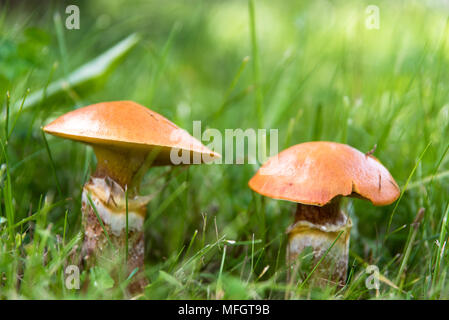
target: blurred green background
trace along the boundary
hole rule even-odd
[[[398,203],[379,208],[361,200],[350,199],[344,205],[354,222],[351,238],[350,281],[343,291],[305,291],[294,286],[285,288],[285,229],[293,220],[295,204],[263,198],[247,188],[247,183],[260,165],[209,165],[192,167],[187,170],[160,168],[150,170],[143,184],[143,193],[159,193],[149,205],[146,233],[146,263],[151,284],[143,297],[150,298],[385,298],[448,298],[447,269],[449,259],[446,249],[449,163],[447,158],[449,113],[448,86],[449,75],[448,20],[449,7],[445,1],[270,1],[266,0],[202,1],[0,1],[0,91],[3,106],[2,128],[9,110],[9,129],[16,120],[9,138],[3,133],[2,180],[2,242],[0,297],[54,298],[77,297],[78,293],[65,291],[59,276],[48,274],[45,264],[25,249],[13,254],[7,250],[6,231],[7,210],[13,211],[15,224],[41,208],[45,196],[48,203],[58,203],[48,211],[45,221],[32,221],[20,224],[23,245],[33,246],[33,232],[52,224],[47,246],[55,245],[64,228],[64,215],[68,212],[67,240],[80,232],[80,191],[96,161],[92,151],[83,145],[47,136],[53,162],[48,156],[40,127],[69,110],[101,101],[133,100],[154,110],[191,132],[193,120],[201,120],[203,128],[230,129],[262,128],[279,130],[279,149],[314,139],[346,143],[365,153],[377,145],[374,155],[388,168],[404,192]],[[134,32],[140,37],[136,46],[104,74],[78,87],[67,87],[49,100],[44,89],[53,81],[66,78],[74,71]],[[376,264],[391,283],[382,282],[380,292],[365,289],[364,263]],[[65,8],[72,3],[80,8],[80,30],[69,30],[64,27],[66,17]],[[380,29],[366,28],[368,5],[379,7]],[[32,93],[42,89],[45,95],[30,106],[18,111],[28,88]],[[9,274],[27,274],[33,282],[20,286],[9,282]],[[416,230],[411,224],[421,206],[426,210],[421,224]],[[88,298],[122,297],[117,293],[91,292]],[[239,246],[227,244],[222,238],[243,242]],[[254,7],[255,29],[251,23],[251,3]],[[204,253],[205,245],[214,243],[211,250]],[[10,95],[10,108],[7,108],[7,91]]]

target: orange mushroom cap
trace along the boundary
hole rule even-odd
[[[159,153],[154,162],[160,165],[171,164],[170,157],[170,150],[174,148],[188,151],[192,154],[208,155],[214,159],[221,158],[219,154],[208,149],[186,131],[180,128],[161,115],[133,101],[114,101],[100,103],[88,106],[66,113],[43,128],[45,132],[57,136],[96,145],[146,150],[158,149]]]
[[[375,205],[386,205],[392,203],[399,197],[400,191],[397,184],[389,172],[375,157],[361,152],[347,145],[331,142],[318,141],[299,144],[291,147],[281,152],[267,161],[249,182],[250,188],[256,192],[268,197],[302,203],[302,204],[322,206],[328,203],[336,196],[350,196],[355,194],[370,201]]]

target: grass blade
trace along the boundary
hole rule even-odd
[[[33,93],[32,92],[23,107],[25,110],[33,107],[40,103],[43,97],[47,99],[65,93],[68,88],[75,89],[83,85],[92,80],[100,78],[110,72],[115,65],[137,44],[140,38],[137,34],[132,34],[96,58],[78,68],[66,77],[58,80],[49,84],[46,90],[43,89]],[[17,105],[15,109],[19,109]]]
[[[41,130],[41,132],[44,143],[47,152],[48,158],[49,156],[50,163],[55,181],[59,196],[62,197],[62,190],[57,176],[56,167],[52,157],[51,153],[45,134],[43,130]]]
[[[390,229],[393,218],[399,204],[403,196],[407,189],[407,187],[418,166],[426,152],[430,146],[432,142],[429,142],[419,157],[406,182],[400,195],[398,200],[396,202],[392,212],[390,216],[387,229],[386,236],[384,241],[386,241],[390,234]]]
[[[250,30],[251,42],[252,55],[253,69],[253,80],[255,87],[255,106],[258,122],[259,128],[262,128],[264,124],[263,107],[263,95],[260,80],[259,55],[257,42],[256,29],[256,20],[255,11],[254,0],[248,0],[249,20],[250,25],[249,26]]]

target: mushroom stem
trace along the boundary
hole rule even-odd
[[[126,243],[128,240],[128,251],[126,277],[137,268],[139,270],[128,287],[128,291],[132,294],[140,292],[147,283],[142,275],[144,256],[144,241],[143,224],[146,213],[146,206],[150,197],[138,196],[136,190],[140,181],[133,181],[134,177],[144,163],[146,154],[135,150],[124,150],[93,146],[98,162],[96,170],[89,181],[83,186],[82,203],[82,219],[84,230],[84,241],[82,251],[82,257],[85,267],[89,268],[94,265],[103,265],[107,266],[118,265],[110,262],[125,258]],[[126,218],[126,200],[125,189],[131,184],[128,195],[128,222]],[[125,230],[128,225],[128,234]],[[133,182],[137,185],[132,186]]]
[[[123,149],[115,147],[109,147],[94,145],[93,147],[97,160],[97,165],[96,170],[93,176],[103,178],[108,177],[119,184],[123,189],[128,185],[128,189],[135,187],[132,180],[144,163],[148,153],[142,150],[128,149]],[[138,185],[139,181],[137,183],[133,182]]]
[[[351,219],[344,214],[340,207],[340,198],[338,197],[322,207],[310,205],[298,204],[295,218],[295,222],[287,231],[289,235],[287,254],[287,260],[294,270],[298,269],[301,262],[297,258],[307,247],[311,247],[313,256],[312,267],[317,266],[309,280],[316,285],[323,287],[333,283],[342,286],[346,280],[350,232],[352,225]],[[332,245],[332,249],[328,250]]]
[[[117,221],[114,222],[114,218],[118,220],[121,219],[107,212],[100,199],[90,194],[87,187],[83,187],[82,214],[82,219],[84,230],[84,240],[82,250],[82,257],[85,269],[89,269],[94,266],[101,266],[113,272],[115,280],[121,279],[117,272],[123,273],[123,269],[116,267],[121,265],[125,259],[124,248],[126,248],[126,232],[123,230],[118,233],[114,232],[113,226],[117,228]],[[126,262],[126,276],[130,275],[137,267],[139,272],[134,276],[133,281],[129,284],[127,289],[130,294],[135,294],[141,292],[147,283],[142,273],[144,264],[144,234],[142,228],[134,228],[129,230],[128,235],[128,258]],[[87,197],[88,193],[102,222],[103,226],[101,225],[96,213]],[[139,225],[136,221],[134,217],[134,224]]]

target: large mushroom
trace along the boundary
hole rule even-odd
[[[127,274],[139,268],[140,272],[143,268],[144,250],[144,241],[143,224],[149,197],[138,195],[139,186],[144,172],[149,166],[199,163],[211,161],[221,156],[207,148],[189,134],[159,114],[143,106],[131,101],[115,101],[95,104],[66,113],[47,125],[42,129],[47,133],[64,138],[82,142],[93,147],[97,160],[96,170],[83,188],[82,197],[82,220],[84,228],[84,241],[82,251],[83,264],[88,268],[97,262],[109,263],[110,259],[123,253],[128,240]],[[145,283],[144,277],[138,277],[129,288],[131,292],[140,291]],[[178,153],[183,153],[183,161],[179,161]]]
[[[306,247],[312,247],[316,268],[310,279],[320,286],[326,285],[330,282],[340,285],[346,281],[350,232],[352,225],[351,219],[340,209],[340,199],[345,196],[361,198],[371,201],[376,206],[388,205],[396,200],[400,194],[399,187],[387,169],[370,153],[365,154],[347,145],[330,142],[319,141],[299,144],[286,149],[266,162],[249,182],[250,188],[256,192],[271,198],[296,202],[297,206],[294,224],[287,229],[289,236],[287,250],[287,260],[291,267]]]

